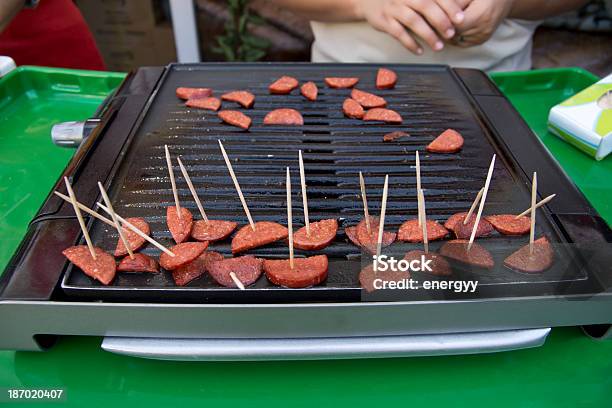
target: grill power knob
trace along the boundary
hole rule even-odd
[[[84,139],[89,136],[92,130],[100,123],[100,119],[89,119],[85,121],[72,121],[55,124],[51,130],[51,136],[53,143],[57,145],[57,146],[74,148],[79,146]]]

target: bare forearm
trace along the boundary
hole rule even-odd
[[[2,32],[10,22],[15,15],[20,11],[23,6],[25,0],[2,0],[0,3],[0,32]]]
[[[589,0],[515,0],[510,13],[509,17],[528,20],[538,20],[543,19],[567,12],[580,7],[587,3]]]
[[[273,0],[273,2],[310,20],[332,22],[341,22],[362,20],[363,16],[359,6],[359,0]]]

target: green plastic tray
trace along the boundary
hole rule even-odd
[[[21,240],[30,222],[75,151],[71,149],[57,147],[51,142],[50,131],[53,124],[71,120],[83,120],[90,117],[106,96],[121,83],[126,74],[23,66],[16,69],[0,80],[0,272],[4,268]]]

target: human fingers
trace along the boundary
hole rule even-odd
[[[429,0],[403,0],[405,6],[417,12],[426,22],[430,26],[435,29],[440,36],[444,38],[449,39],[453,37],[455,33],[455,28],[451,18],[452,14],[447,14],[443,8],[435,1]],[[457,9],[457,13],[462,10]]]
[[[387,23],[385,31],[392,36],[398,40],[403,46],[416,55],[420,55],[423,53],[423,49],[400,22],[393,18],[388,18]]]
[[[432,50],[439,51],[444,47],[443,43],[435,32],[419,13],[408,7],[403,7],[395,14],[394,18],[430,46]]]
[[[454,0],[437,0],[438,5],[450,19],[453,24],[458,24],[462,23],[465,17],[463,10],[469,3],[468,0],[460,0],[462,1]]]

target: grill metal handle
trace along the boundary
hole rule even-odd
[[[550,332],[549,328],[431,335],[379,336],[339,338],[223,339],[178,339],[156,338],[104,337],[101,347],[105,350],[113,353],[144,358],[166,360],[201,361],[246,361],[269,360],[303,360],[359,358],[378,358],[468,354],[498,352],[541,346]]]

